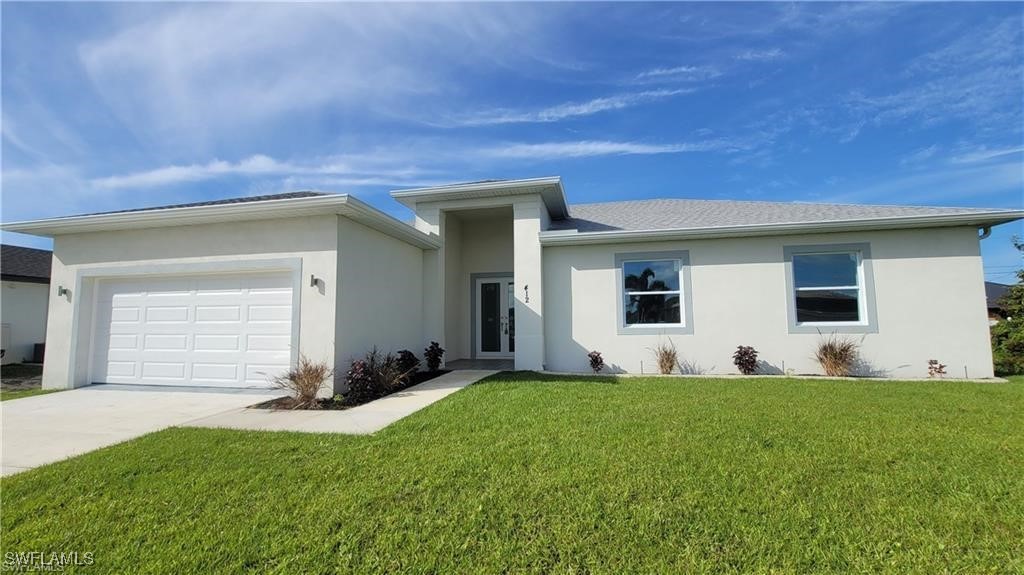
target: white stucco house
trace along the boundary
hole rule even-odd
[[[3,229],[54,238],[44,387],[62,388],[104,383],[238,387],[260,387],[302,353],[345,370],[351,360],[372,348],[421,351],[432,340],[443,345],[449,366],[487,362],[527,370],[588,371],[588,351],[600,350],[611,372],[653,372],[652,346],[669,337],[688,364],[708,373],[735,373],[730,357],[738,344],[755,346],[768,371],[821,372],[811,357],[820,332],[862,336],[863,373],[896,377],[924,377],[929,359],[940,359],[954,376],[993,376],[979,240],[991,226],[1021,219],[1024,212],[1011,210],[717,201],[674,199],[568,205],[559,177],[509,181],[492,181],[392,192],[393,198],[414,211],[415,223],[406,224],[350,196],[304,192],[6,224]]]
[[[49,250],[2,244],[0,248],[0,351],[0,363],[5,364],[37,361],[36,345],[44,343],[47,318],[50,272],[52,256]]]

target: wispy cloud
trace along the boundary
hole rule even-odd
[[[989,207],[996,203],[992,198],[1004,198],[1008,192],[1024,188],[1024,174],[1018,162],[1004,162],[971,166],[960,166],[929,170],[905,176],[876,177],[868,184],[851,182],[841,190],[821,200],[831,202],[856,203],[892,203],[933,205],[964,204],[966,199],[977,205]],[[1008,206],[1020,208],[1018,195],[1016,200],[1017,204]]]
[[[464,126],[481,126],[520,123],[550,123],[572,118],[583,117],[607,111],[618,110],[681,95],[696,92],[695,87],[685,89],[663,89],[621,94],[597,98],[583,102],[572,102],[530,111],[507,109],[498,109],[453,119],[450,124]]]
[[[900,165],[905,165],[918,164],[932,158],[940,149],[936,143],[930,146],[918,149],[906,155],[900,159]]]
[[[681,65],[672,67],[658,67],[646,70],[636,75],[635,79],[639,81],[698,81],[711,79],[720,76],[721,72],[714,67],[708,66]]]
[[[548,28],[561,11],[528,6],[453,4],[417,5],[315,4],[225,4],[169,5],[158,10],[125,12],[126,25],[114,34],[103,34],[79,47],[79,55],[86,74],[109,108],[148,145],[176,145],[189,150],[248,138],[254,127],[291,116],[310,117],[329,107],[343,108],[348,114],[375,112],[394,114],[421,109],[426,95],[451,100],[459,94],[459,77],[478,70],[529,67],[541,72],[558,68],[561,52],[549,46]]]
[[[448,166],[449,173],[465,173],[466,164],[484,161],[540,161],[616,155],[646,155],[703,152],[734,152],[743,146],[725,139],[709,139],[692,142],[668,143],[648,143],[625,141],[588,140],[531,143],[517,142],[489,145],[456,145],[441,142],[390,149],[380,149],[371,154],[330,156],[315,162],[297,162],[283,161],[264,155],[256,155],[234,162],[220,160],[184,165],[169,165],[146,170],[94,178],[87,181],[89,187],[99,191],[135,190],[199,182],[231,177],[260,178],[274,176],[289,184],[361,186],[406,185],[443,181],[439,176],[446,171],[419,169],[417,164],[431,160],[436,165]]]
[[[488,148],[481,150],[481,154],[486,157],[510,159],[530,159],[537,160],[574,158],[615,155],[644,155],[671,154],[691,152],[730,152],[739,149],[735,143],[725,140],[710,140],[686,143],[653,144],[633,142],[584,140],[580,141],[538,143],[515,143]]]
[[[348,186],[388,185],[409,183],[411,179],[422,175],[423,171],[415,168],[403,167],[390,168],[381,166],[374,170],[367,167],[357,167],[343,157],[328,158],[319,163],[301,163],[283,162],[265,155],[255,155],[236,162],[216,160],[200,164],[172,165],[141,171],[92,179],[89,183],[98,190],[139,189],[203,181],[232,176],[255,177],[268,176],[311,177],[336,176],[331,180],[335,183],[345,182]]]
[[[779,48],[770,48],[772,49],[752,50],[747,50],[740,53],[735,56],[735,60],[746,61],[766,61],[777,60],[785,57],[786,53]]]
[[[957,164],[970,164],[983,162],[1012,155],[1024,154],[1024,146],[1011,147],[994,149],[983,147],[951,157],[950,162]]]

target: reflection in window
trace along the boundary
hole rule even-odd
[[[681,301],[680,260],[627,261],[623,263],[624,320],[626,325],[649,324],[682,324]]]
[[[855,323],[861,321],[861,291],[859,254],[855,252],[841,252],[843,253],[794,254],[792,262],[796,307],[796,319],[798,323]]]

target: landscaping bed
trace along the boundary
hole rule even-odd
[[[404,385],[396,386],[387,394],[376,397],[362,397],[358,399],[341,395],[337,395],[333,397],[319,399],[315,407],[301,407],[300,409],[342,410],[352,408],[403,390],[418,384],[423,383],[450,372],[450,370],[440,370],[432,372],[417,372],[408,377],[407,381]],[[252,409],[287,410],[295,409],[295,399],[291,397],[280,397],[248,407]]]

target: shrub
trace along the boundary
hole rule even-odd
[[[993,361],[996,375],[1007,375],[1024,374],[1024,269],[1019,269],[1016,273],[1018,279],[1017,283],[1009,287],[1006,293],[1001,297],[999,302],[1006,317],[991,328],[991,339],[993,351]],[[1019,236],[1014,236],[1012,240],[1015,248],[1024,256],[1024,243]]]
[[[362,359],[353,361],[346,376],[346,382],[349,386],[347,397],[351,402],[361,403],[381,397],[403,387],[407,381],[412,372],[402,367],[398,356],[390,353],[382,353],[375,347]]]
[[[604,361],[600,352],[596,351],[591,351],[588,355],[590,366],[594,373],[599,373],[605,366]]]
[[[739,370],[742,375],[754,375],[757,371],[757,364],[758,352],[751,346],[745,346],[739,345],[733,356],[733,363]]]
[[[432,341],[429,346],[424,351],[424,355],[427,365],[428,371],[435,372],[439,370],[440,366],[445,350],[441,348],[438,342]]]
[[[362,403],[379,397],[379,390],[377,390],[373,379],[369,376],[369,370],[366,361],[359,359],[352,362],[348,371],[345,376],[345,380],[348,390],[345,395],[346,402],[355,403]]]
[[[384,394],[388,393],[404,386],[412,370],[403,369],[398,356],[391,353],[381,353],[375,346],[365,357],[366,364],[369,375],[378,389],[382,390]]]
[[[941,377],[947,374],[946,369],[947,365],[939,363],[939,361],[931,358],[928,362],[928,375],[930,378]]]
[[[841,336],[834,333],[820,339],[814,358],[820,364],[826,375],[833,377],[844,377],[850,375],[859,355],[859,342],[855,339],[845,336]]]
[[[671,374],[673,370],[678,364],[678,352],[672,340],[668,338],[667,343],[662,341],[652,350],[655,356],[658,367],[661,374]]]
[[[285,373],[271,379],[271,384],[276,388],[286,391],[292,398],[291,409],[316,409],[320,407],[317,396],[324,384],[333,378],[334,372],[330,366],[323,362],[313,361],[304,355],[300,354],[297,364]]]
[[[420,363],[419,359],[409,350],[400,350],[398,353],[398,363],[400,368],[404,371],[408,372],[410,376],[418,370]]]

